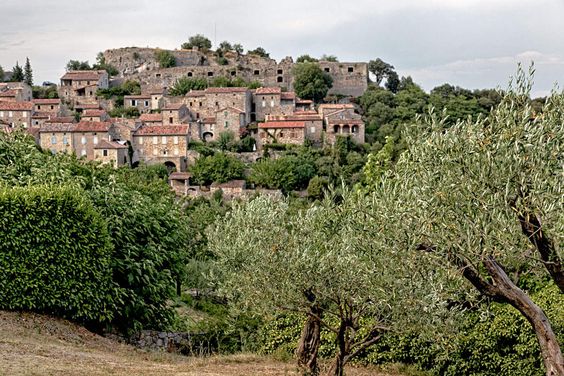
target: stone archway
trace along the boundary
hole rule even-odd
[[[177,171],[177,168],[175,163],[171,161],[166,161],[164,164],[170,174],[171,173]]]
[[[211,132],[204,132],[202,136],[203,140],[203,141],[208,142],[213,141],[214,137],[213,133]]]

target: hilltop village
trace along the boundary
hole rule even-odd
[[[0,82],[0,125],[10,128],[22,127],[35,137],[37,143],[46,151],[73,153],[80,157],[114,165],[163,164],[176,173],[171,175],[180,192],[188,192],[190,174],[185,173],[198,154],[190,151],[190,144],[217,142],[227,134],[235,141],[251,137],[252,147],[244,158],[254,162],[269,145],[293,145],[332,146],[338,136],[347,136],[358,145],[364,143],[365,126],[351,98],[362,96],[368,86],[368,69],[366,63],[348,63],[332,61],[316,61],[319,68],[333,80],[327,96],[331,101],[315,101],[301,98],[294,92],[294,61],[290,56],[278,62],[268,57],[228,51],[218,59],[216,55],[193,48],[165,52],[174,58],[173,66],[163,67],[158,58],[162,50],[146,48],[123,48],[104,52],[100,59],[113,70],[111,77],[104,69],[67,70],[57,86],[58,99],[32,99],[32,88],[24,82]],[[132,82],[138,85],[140,93],[123,96],[122,116],[111,116],[116,108],[116,99],[103,93]],[[204,81],[210,84],[200,90],[191,89],[182,95],[173,95],[170,90],[183,79]],[[254,84],[245,86],[217,87],[210,83],[219,78]]]

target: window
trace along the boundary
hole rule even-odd
[[[213,72],[209,71],[207,75],[209,76],[207,77],[212,77],[214,75]]]
[[[226,120],[225,123],[224,127],[227,128],[228,128],[229,124],[228,120],[227,122]]]
[[[149,101],[146,100],[144,103],[144,106],[147,107],[149,106]]]
[[[176,146],[179,142],[179,140],[178,136],[174,136],[173,141]]]
[[[159,144],[158,143],[158,138],[157,136],[153,136],[153,140],[152,141],[153,145]]]
[[[192,107],[193,103],[192,105],[192,102],[189,102],[189,106]]]
[[[157,154],[157,149],[155,149],[157,148],[153,149],[153,153],[152,153],[155,157]]]
[[[279,137],[282,137],[280,138],[284,137],[284,133],[282,131],[279,133]]]
[[[193,76],[193,72],[188,72],[187,75],[188,77],[192,77]]]
[[[254,70],[254,75],[259,75],[260,73],[260,71],[258,70]]]
[[[277,78],[277,82],[280,83],[284,82],[283,81],[283,77],[282,76],[278,76]]]
[[[93,142],[96,146],[98,143],[98,136],[96,135],[95,134],[93,138]]]
[[[53,110],[54,108],[53,104],[52,106],[51,104],[50,109]]]
[[[274,107],[274,100],[271,100],[270,105],[270,107]]]
[[[173,122],[173,117],[169,117],[169,123],[172,124]]]
[[[51,144],[53,144],[53,145],[57,143],[57,137],[53,134],[51,137]]]
[[[159,74],[158,72],[156,75],[157,78],[160,78],[161,76],[160,72]]]
[[[354,68],[352,67],[348,67],[348,72],[350,73],[354,72]]]
[[[134,106],[138,105],[137,104],[136,100],[132,99],[131,101],[131,105]]]
[[[166,136],[162,136],[161,141],[162,144],[165,145],[166,145],[167,141],[167,137]]]
[[[142,145],[143,143],[143,137],[141,137],[143,136],[139,137],[139,144]]]
[[[199,105],[199,107],[202,107],[202,103],[200,100]]]
[[[200,118],[200,114],[198,113],[196,113],[196,118],[199,119]]]
[[[106,157],[108,156],[108,150],[107,149],[103,149],[103,156]]]
[[[4,117],[4,112],[2,111],[0,111],[0,117]]]
[[[86,142],[86,137],[83,135],[81,138],[81,144],[84,145],[85,145],[87,141]]]
[[[168,152],[165,148],[163,151],[163,155],[166,156],[168,155]]]
[[[310,133],[313,133],[311,134],[315,133],[316,129],[314,126],[311,126],[310,129]]]
[[[283,70],[282,69],[278,69],[277,72],[277,74],[281,75],[282,73],[283,75]]]
[[[325,69],[324,67],[324,71],[328,73],[330,72],[330,68],[326,67]]]
[[[231,76],[236,76],[236,71],[231,71]]]
[[[9,111],[8,114],[9,117],[13,117],[13,112],[11,111]]]
[[[217,107],[219,106],[219,102],[216,101],[215,104],[216,108]]]
[[[86,151],[87,150],[83,149],[81,151],[81,156],[86,156]]]
[[[41,109],[41,105],[40,105],[37,106],[39,111]]]
[[[262,102],[262,106],[263,108],[266,107],[266,102],[263,98]]]
[[[228,112],[226,110],[224,113],[225,118],[226,117],[228,116]]]
[[[179,155],[179,151],[178,147],[175,147],[174,150],[174,154],[175,156]]]
[[[64,145],[68,145],[68,137],[65,135],[63,135],[63,143]]]

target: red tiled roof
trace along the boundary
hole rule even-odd
[[[205,95],[205,90],[192,90],[185,95],[185,96],[190,97],[200,97]]]
[[[124,96],[124,100],[127,99],[150,99],[151,97],[150,93],[145,95],[128,95]]]
[[[1,91],[0,93],[0,97],[13,97],[17,96],[18,91],[14,89],[7,89],[9,90]]]
[[[69,71],[62,76],[60,80],[77,80],[81,81],[86,80],[97,80],[105,73],[107,73],[103,70],[93,70],[91,71]]]
[[[143,113],[139,118],[139,120],[145,122],[161,122],[162,120],[162,115],[157,113]]]
[[[68,116],[64,117],[53,117],[46,121],[49,123],[74,123],[75,119],[75,118],[71,116]]]
[[[205,90],[205,93],[212,94],[233,93],[243,93],[248,91],[248,88],[244,87],[210,87]]]
[[[260,95],[269,94],[281,94],[281,88],[279,87],[262,87],[256,89],[255,93]]]
[[[258,124],[258,128],[304,128],[305,126],[305,122],[303,121],[274,121],[270,122],[267,122]]]
[[[76,104],[75,107],[75,109],[100,109],[100,106],[97,104]]]
[[[60,103],[60,99],[34,99],[31,101],[35,104],[39,104],[40,105],[44,104],[53,105],[59,105]]]
[[[358,119],[332,119],[328,121],[329,126],[330,125],[340,124],[347,125],[360,125],[365,123],[362,120]]]
[[[289,115],[284,118],[287,120],[307,121],[321,121],[322,119],[320,115],[316,114],[298,114],[294,113],[293,115]]]
[[[163,125],[161,126],[149,126],[143,127],[136,131],[135,134],[136,136],[147,135],[185,135],[188,133],[189,125]]]
[[[354,109],[354,105],[350,104],[323,104],[319,105],[320,110],[321,109],[326,109],[324,108],[331,109]]]
[[[163,107],[162,110],[179,110],[185,104],[181,103],[172,103]]]
[[[62,124],[46,124],[40,127],[39,133],[43,133],[66,132],[72,132],[75,130],[76,126],[75,124],[71,124],[66,123]]]
[[[83,112],[83,116],[90,117],[100,117],[106,115],[107,115],[106,111],[97,109],[88,109]]]
[[[129,147],[126,145],[124,145],[114,141],[109,141],[104,139],[99,142],[97,146],[94,147],[94,149],[126,149]]]
[[[312,104],[313,102],[312,100],[296,99],[296,104]]]
[[[296,98],[296,94],[293,92],[282,92],[281,95],[281,99],[284,100],[295,100]]]
[[[32,116],[32,118],[36,119],[47,118],[47,119],[51,117],[52,113],[46,112],[35,112]]]
[[[224,112],[226,110],[231,110],[238,113],[242,113],[246,112],[242,110],[231,106],[230,106],[223,108],[217,111],[216,112],[216,113],[220,112]]]
[[[11,111],[32,111],[33,109],[33,103],[31,102],[4,102],[0,101],[0,110]]]
[[[111,122],[86,121],[80,121],[77,125],[75,129],[76,132],[108,132],[112,124]]]

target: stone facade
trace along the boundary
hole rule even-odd
[[[73,143],[76,154],[80,157],[85,157],[89,160],[95,160],[94,150],[102,140],[112,141],[114,139],[113,135],[114,131],[112,122],[99,122],[81,121],[75,126],[73,134]]]
[[[186,171],[186,159],[187,147],[189,140],[189,125],[180,125],[147,126],[143,126],[137,130],[132,135],[132,145],[134,150],[135,156],[134,160],[141,160],[148,164],[164,164],[171,168],[175,168],[178,171]]]
[[[24,82],[0,82],[0,101],[25,102],[32,101],[32,88]]]
[[[60,99],[33,99],[32,101],[34,105],[34,112],[48,113],[56,116],[61,113],[61,103]]]
[[[127,110],[127,108],[137,108],[141,114],[150,112],[153,108],[152,96],[149,94],[146,95],[136,95],[124,96],[124,106]],[[158,106],[160,103],[157,99],[156,102]],[[161,107],[156,107],[157,109]]]
[[[100,161],[104,164],[108,164],[117,167],[129,164],[128,150],[128,146],[114,141],[102,140],[94,147],[94,160]]]
[[[106,111],[98,109],[87,109],[82,112],[81,120],[85,121],[98,122],[103,122],[109,120],[109,117]]]
[[[188,109],[185,104],[171,104],[163,107],[161,111],[162,119],[162,123],[168,125],[188,123],[190,116]]]
[[[6,123],[11,125],[13,127],[17,127],[21,126],[25,128],[29,128],[32,123],[32,118],[34,106],[32,102],[8,102],[0,101],[0,120]]]
[[[360,115],[356,113],[353,105],[349,104],[323,104],[319,106],[319,112],[324,121],[326,130],[326,143],[331,145],[335,143],[337,135],[345,137],[349,136],[357,143],[364,144],[365,132],[365,125]]]
[[[262,87],[264,88],[259,88],[253,93],[254,113],[251,115],[254,121],[264,121],[267,115],[283,115],[281,104],[281,89],[278,87]]]
[[[195,120],[214,117],[218,111],[224,108],[231,107],[242,111],[245,115],[245,125],[251,121],[251,107],[252,101],[251,92],[248,88],[232,87],[226,88],[209,88],[205,90],[198,91],[194,91],[187,93],[183,100],[190,112],[191,116]]]
[[[64,153],[74,153],[74,142],[73,133],[76,125],[71,123],[67,124],[49,124],[42,126],[39,130],[39,144],[43,150],[49,150],[53,153],[63,152]]]
[[[256,138],[257,148],[262,149],[266,144],[279,143],[286,144],[303,145],[305,140],[305,121],[269,121],[258,124],[258,133]]]
[[[88,71],[69,71],[61,77],[61,82],[58,88],[59,96],[61,98],[66,102],[72,105],[83,104],[97,104],[96,90],[101,89],[105,89],[109,87],[109,81],[107,72],[104,70],[92,70]]]

